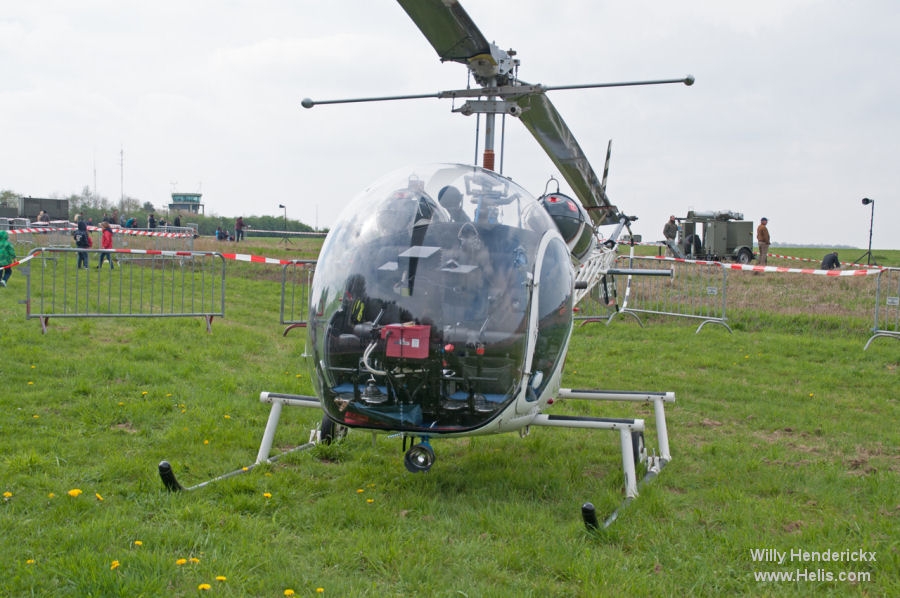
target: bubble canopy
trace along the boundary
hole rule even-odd
[[[323,244],[311,289],[308,325],[310,371],[327,415],[336,422],[350,426],[429,434],[444,434],[480,429],[514,405],[517,412],[533,410],[543,391],[557,378],[572,326],[572,293],[574,274],[567,249],[548,213],[532,195],[507,178],[475,166],[435,164],[399,170],[377,181],[351,201]]]

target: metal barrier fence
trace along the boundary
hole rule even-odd
[[[286,325],[285,335],[294,328],[306,326],[309,310],[309,292],[315,271],[316,260],[298,260],[284,265],[282,275],[282,287],[280,313],[280,324]]]
[[[31,251],[20,269],[26,277],[26,319],[40,318],[44,334],[50,317],[176,317],[203,316],[209,333],[213,316],[224,316],[225,300],[225,262],[222,254],[211,252],[170,252],[150,250],[116,250],[57,248],[44,247]],[[99,268],[100,254],[108,253],[109,261]],[[83,252],[88,267],[78,267],[79,256]]]
[[[717,262],[704,262],[630,255],[617,257],[616,268],[639,271],[658,272],[661,267],[671,268],[671,276],[628,274],[626,278],[626,288],[618,310],[612,310],[609,303],[610,291],[599,285],[592,302],[582,302],[582,315],[578,317],[586,322],[604,320],[608,325],[617,314],[628,315],[634,318],[643,326],[639,314],[653,314],[698,319],[702,321],[695,332],[699,332],[706,324],[712,323],[721,325],[731,332],[726,320],[726,309],[727,269]],[[590,314],[597,311],[597,306],[603,307],[611,313],[606,317]]]
[[[877,337],[892,337],[900,340],[900,268],[884,268],[878,275],[877,280],[873,333],[864,347],[865,351]]]

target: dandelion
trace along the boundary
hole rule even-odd
[[[263,494],[264,498],[269,499],[273,496],[272,495],[270,492],[264,492]]]
[[[229,414],[225,414],[224,417],[224,419],[229,419],[231,418]]]
[[[227,581],[227,580],[226,576],[218,575],[220,576],[216,576],[215,580],[222,582]]]
[[[55,493],[51,492],[48,494],[48,498],[52,499],[56,497]]]
[[[6,490],[3,494],[3,498],[6,499],[8,499],[12,497],[13,495],[11,492],[7,491]]]
[[[32,415],[33,419],[38,419],[40,416],[37,414]]]
[[[374,499],[370,498],[365,501],[369,504],[370,504],[374,503]]]
[[[294,590],[289,588],[284,590],[284,596],[294,596],[295,594]]]
[[[148,391],[142,391],[141,395],[144,396],[146,396],[148,393]]]
[[[244,471],[249,471],[249,467],[245,466],[243,466],[242,469]]]
[[[111,570],[115,570],[115,569],[119,568],[120,564],[121,563],[117,560],[113,560],[110,567]]]
[[[180,558],[176,560],[176,565],[178,566],[182,566],[186,564],[188,559]]]
[[[172,397],[172,393],[167,393],[166,396],[168,398]]]
[[[137,547],[141,547],[143,544],[141,540],[135,540],[133,543],[133,545]]]
[[[317,587],[315,592],[321,594],[324,593],[324,588],[320,587]]]
[[[198,585],[198,590],[201,591],[207,591],[211,589],[211,588],[210,584],[204,583]]]
[[[102,496],[98,493],[95,493],[95,496],[97,500],[102,502],[104,500]]]
[[[209,444],[209,440],[208,439],[204,439],[203,443],[204,445],[208,445]]]
[[[355,491],[359,494],[360,494],[364,492],[364,489],[360,488]]]
[[[809,397],[812,398],[814,397],[814,393],[810,392],[812,393],[809,393]]]
[[[123,401],[119,401],[121,402],[118,402],[118,406],[124,406],[124,402]]]
[[[27,385],[28,383],[28,385],[32,385],[35,383],[32,381],[28,381]]]
[[[31,558],[29,559],[27,559],[26,562],[27,565],[31,565],[35,564],[35,559]]]
[[[69,490],[67,494],[72,497],[77,497],[82,494],[82,490],[78,489],[79,488],[75,488],[70,490]]]
[[[197,558],[195,557],[191,557],[188,559],[191,564],[197,564],[201,561]]]
[[[37,366],[33,364],[29,367],[31,367],[31,369],[35,369],[36,367]]]

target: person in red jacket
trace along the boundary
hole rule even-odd
[[[113,249],[113,234],[109,223],[104,220],[101,224],[102,233],[101,236],[101,249]],[[98,266],[98,270],[101,268],[105,258],[109,263],[110,269],[114,269],[113,263],[111,257],[111,252],[105,251],[100,253],[100,261]]]

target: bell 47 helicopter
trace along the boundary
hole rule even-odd
[[[528,84],[517,78],[519,60],[486,39],[456,0],[397,0],[443,60],[465,64],[478,87],[435,94],[324,101],[302,100],[302,106],[431,97],[467,99],[456,113],[485,115],[485,140],[483,165],[434,164],[403,168],[383,177],[353,199],[327,236],[318,258],[309,298],[307,354],[316,397],[262,393],[261,400],[273,404],[257,463],[267,462],[281,405],[319,406],[325,414],[310,443],[332,441],[354,427],[402,436],[407,470],[426,472],[434,462],[432,439],[519,431],[524,436],[534,425],[619,431],[625,475],[626,503],[637,496],[636,464],[642,464],[651,478],[670,460],[663,404],[674,400],[673,393],[583,391],[561,388],[561,376],[574,321],[575,306],[596,284],[608,288],[611,275],[631,272],[613,269],[618,235],[633,221],[611,204],[605,192],[609,150],[602,183],[547,95],[549,90],[675,83],[692,84],[694,78],[554,87]],[[541,145],[578,198],[548,191],[538,198],[494,170],[494,126],[497,115],[517,117]],[[653,402],[660,454],[648,456],[643,446],[644,420],[553,415],[545,413],[556,398]],[[159,469],[168,489],[181,489],[167,461]],[[586,502],[581,511],[588,528],[599,526],[592,505]],[[601,242],[596,227],[614,225],[614,231]]]

